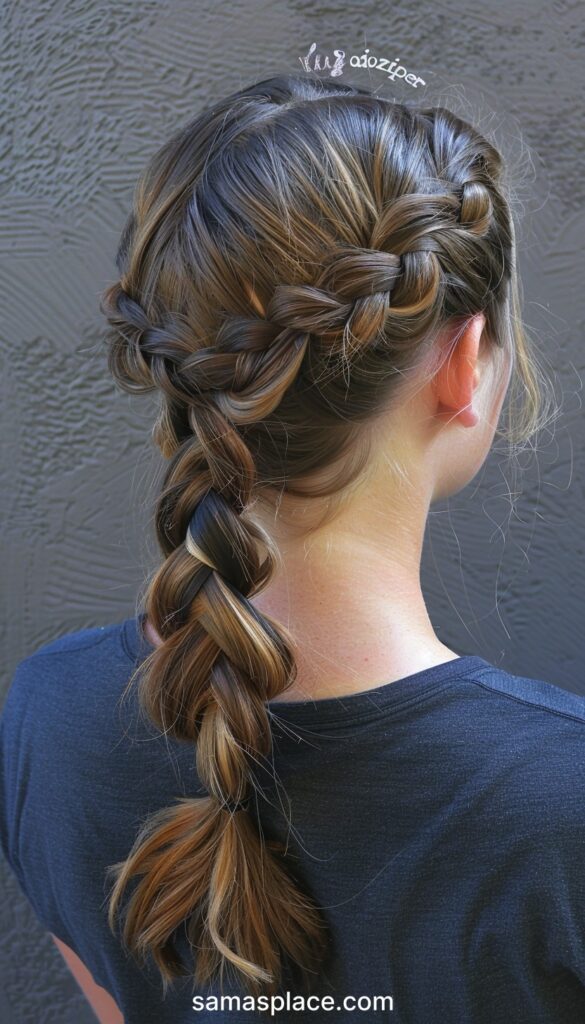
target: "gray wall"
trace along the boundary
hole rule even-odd
[[[574,113],[581,108],[583,45],[581,4],[559,0],[551,4],[432,0],[327,4],[322,9],[304,0],[215,3],[155,0],[8,4],[4,11],[0,218],[2,431],[3,577],[0,623],[4,694],[16,663],[41,644],[65,632],[122,619],[132,613],[137,589],[155,554],[152,539],[146,536],[147,498],[158,463],[148,454],[152,406],[115,392],[99,349],[98,292],[116,275],[112,258],[136,178],[146,158],[166,135],[211,99],[276,72],[300,70],[299,58],[314,40],[322,53],[335,49],[399,59],[427,82],[424,98],[430,103],[444,101],[503,130],[523,182],[517,196],[525,317],[556,374],[564,410],[524,478],[523,491],[511,505],[497,450],[469,489],[432,513],[423,569],[431,616],[444,642],[464,652],[475,652],[512,670],[585,694],[583,621],[585,532],[583,378],[584,174],[577,162],[585,140]],[[94,1019],[48,937],[41,930],[6,869],[0,879],[2,1022],[81,1024]],[[369,77],[384,95],[414,98],[414,89],[372,70]],[[347,63],[344,78],[367,82],[368,71],[355,72]]]

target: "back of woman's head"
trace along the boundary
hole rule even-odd
[[[111,927],[130,878],[140,876],[126,910],[123,940],[137,957],[152,954],[166,985],[183,970],[172,943],[173,933],[186,919],[195,954],[195,981],[202,984],[231,969],[252,993],[275,992],[287,962],[309,979],[327,950],[327,929],[313,894],[304,890],[281,848],[264,840],[252,808],[233,806],[251,795],[261,800],[254,765],[270,764],[271,736],[268,702],[295,681],[294,639],[283,626],[258,611],[249,599],[268,583],[278,562],[279,550],[255,512],[261,499],[325,500],[330,516],[368,465],[374,418],[400,397],[405,380],[434,355],[433,341],[442,327],[462,325],[481,310],[490,346],[512,358],[511,419],[515,439],[527,439],[539,425],[538,371],[520,326],[512,219],[503,184],[503,163],[497,149],[468,124],[444,108],[415,108],[336,82],[292,75],[274,78],[232,95],[196,117],[155,154],[141,179],[118,252],[119,280],[105,290],[101,307],[109,322],[109,367],[120,386],[131,392],[159,391],[161,400],[154,437],[168,464],[155,519],[163,559],[146,592],[146,616],[163,642],[139,665],[141,705],[160,730],[194,744],[198,775],[208,795],[192,795],[153,815],[141,830],[127,860],[119,866],[110,904]]]

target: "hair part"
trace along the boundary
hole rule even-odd
[[[112,930],[129,881],[140,876],[126,910],[122,940],[138,959],[151,954],[166,986],[184,971],[171,940],[185,919],[195,952],[195,983],[205,984],[231,969],[252,994],[276,992],[285,964],[294,965],[308,983],[329,949],[326,923],[315,897],[299,881],[281,847],[265,841],[253,814],[229,807],[250,795],[262,799],[254,767],[270,763],[272,746],[268,702],[295,682],[295,640],[283,625],[256,610],[249,599],[269,583],[278,565],[278,548],[255,514],[256,504],[286,495],[321,502],[330,517],[371,464],[372,424],[400,395],[426,359],[432,360],[438,331],[484,312],[488,342],[514,360],[508,440],[521,444],[539,429],[543,418],[543,378],[520,321],[512,217],[503,186],[503,157],[482,134],[444,107],[412,107],[343,83],[285,74],[234,93],[196,116],[154,154],[139,182],[117,254],[118,279],[103,292],[101,309],[108,321],[108,366],[119,387],[131,393],[159,392],[161,404],[152,436],[168,463],[154,521],[163,561],[148,584],[144,609],[163,642],[136,668],[141,707],[160,730],[195,746],[197,773],[208,795],[187,797],[149,817],[125,861],[110,868],[117,875],[108,910]]]

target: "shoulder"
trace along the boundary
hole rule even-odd
[[[108,626],[88,628],[65,634],[39,647],[16,665],[0,715],[0,734],[4,745],[15,730],[34,729],[36,742],[40,742],[49,729],[70,728],[74,725],[72,713],[78,716],[78,725],[96,722],[96,714],[120,688],[120,683],[129,677],[132,664],[123,647],[121,639],[124,623],[115,623]]]
[[[41,646],[17,664],[0,715],[0,846],[39,922],[77,954],[100,984],[105,960],[95,957],[95,948],[110,949],[111,938],[101,906],[106,893],[107,867],[119,861],[131,847],[137,821],[150,810],[146,804],[160,777],[167,786],[168,778],[158,742],[136,742],[149,736],[137,710],[137,698],[133,686],[123,701],[135,664],[133,652],[124,645],[123,633],[132,626],[133,620],[71,632]]]
[[[462,710],[457,729],[465,732],[467,787],[482,792],[483,806],[495,814],[500,823],[515,823],[516,830],[531,838],[541,851],[548,838],[555,845],[559,840],[567,850],[574,843],[585,844],[585,697],[542,679],[513,674],[486,663],[486,668],[476,673],[459,690]]]
[[[501,750],[495,735],[496,758],[500,766],[490,819],[493,839],[509,836],[510,863],[516,863],[523,879],[516,884],[533,893],[535,920],[541,921],[543,941],[557,959],[561,950],[566,962],[582,976],[585,953],[585,882],[583,872],[583,858],[585,851],[585,697],[544,680],[495,671],[487,673],[475,681],[498,711]]]
[[[543,679],[509,673],[492,666],[474,676],[472,688],[476,696],[475,711],[479,705],[483,710],[479,715],[479,729],[487,725],[485,742],[492,744],[495,757],[515,759],[524,767],[525,774],[531,773],[536,784],[561,786],[576,781],[583,782],[583,793],[585,797],[585,696],[563,688]]]
[[[40,646],[15,666],[0,718],[0,722],[9,716],[17,709],[29,705],[29,710],[34,710],[30,703],[33,697],[43,703],[46,696],[49,708],[55,708],[61,698],[68,699],[74,694],[80,698],[95,679],[103,676],[119,678],[129,675],[132,668],[131,657],[123,641],[129,621],[103,626],[99,626],[65,634]]]
[[[0,839],[5,856],[21,880],[18,828],[36,801],[48,808],[58,784],[60,762],[70,756],[71,721],[75,716],[71,709],[71,694],[76,682],[88,675],[82,664],[87,664],[109,630],[94,628],[70,633],[43,645],[16,664],[0,713]]]
[[[26,792],[29,805],[42,799],[60,801],[65,791],[100,783],[100,769],[115,768],[128,759],[129,750],[136,754],[132,741],[135,734],[154,731],[140,712],[136,687],[127,687],[136,664],[124,642],[124,634],[132,623],[131,619],[101,627],[94,627],[68,633],[41,646],[16,665],[0,715],[0,770],[10,798],[15,802]]]
[[[38,647],[18,663],[14,671],[8,695],[33,684],[33,679],[40,679],[54,670],[59,662],[79,662],[87,652],[107,643],[118,645],[120,634],[124,624],[116,623],[108,626],[92,627],[64,634]]]
[[[543,727],[553,727],[553,721],[549,716],[560,716],[574,721],[576,734],[585,730],[585,695],[570,691],[543,679],[524,676],[510,673],[486,662],[486,667],[473,675],[471,682],[491,696],[501,708],[511,713],[510,702],[534,709],[537,716],[534,722],[542,723]]]
[[[74,864],[78,879],[88,880],[103,856],[114,862],[118,853],[117,841],[127,839],[126,828],[131,828],[133,810],[142,814],[141,798],[151,783],[168,782],[162,738],[140,712],[136,687],[128,687],[136,661],[122,639],[134,620],[70,632],[40,647],[16,665],[0,717],[0,845],[46,927],[67,941],[54,901],[58,883],[46,884],[50,876],[66,888],[68,871]]]
[[[20,822],[53,812],[72,813],[79,802],[92,801],[96,815],[101,801],[105,815],[110,800],[139,798],[146,782],[156,775],[163,785],[183,749],[157,730],[140,705],[138,677],[133,678],[142,652],[137,643],[136,618],[130,618],[117,623],[70,632],[39,647],[16,666],[4,705],[0,711],[0,785]],[[186,744],[184,753],[192,758],[192,749]],[[26,815],[19,813],[26,805]]]

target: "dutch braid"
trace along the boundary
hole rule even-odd
[[[141,183],[118,253],[119,280],[105,290],[101,306],[110,326],[108,361],[113,376],[127,392],[158,391],[163,398],[153,437],[168,463],[156,513],[156,532],[164,560],[147,587],[146,614],[163,641],[139,667],[141,704],[159,729],[195,745],[197,772],[207,794],[186,797],[153,815],[140,832],[126,861],[117,865],[109,918],[112,929],[125,887],[134,875],[142,876],[127,906],[123,940],[136,956],[153,955],[165,985],[184,970],[171,943],[174,931],[185,919],[196,950],[194,980],[202,985],[232,967],[251,992],[275,992],[286,962],[300,966],[307,979],[328,951],[327,929],[316,900],[298,883],[279,843],[264,843],[255,818],[259,808],[254,766],[269,761],[272,743],[267,702],[285,691],[295,680],[294,637],[250,601],[275,573],[279,551],[254,514],[255,497],[277,493],[327,499],[329,509],[368,463],[367,425],[398,387],[394,379],[413,366],[434,332],[452,317],[467,317],[482,309],[494,347],[513,346],[530,429],[535,427],[538,404],[534,370],[515,316],[513,236],[509,211],[500,186],[501,160],[496,150],[471,127],[444,109],[413,111],[337,83],[321,84],[290,76],[261,83],[221,102],[175,136],[153,159]],[[367,172],[350,154],[371,138]],[[255,314],[242,282],[253,281],[262,313]],[[336,465],[339,469],[317,484],[314,471]]]

